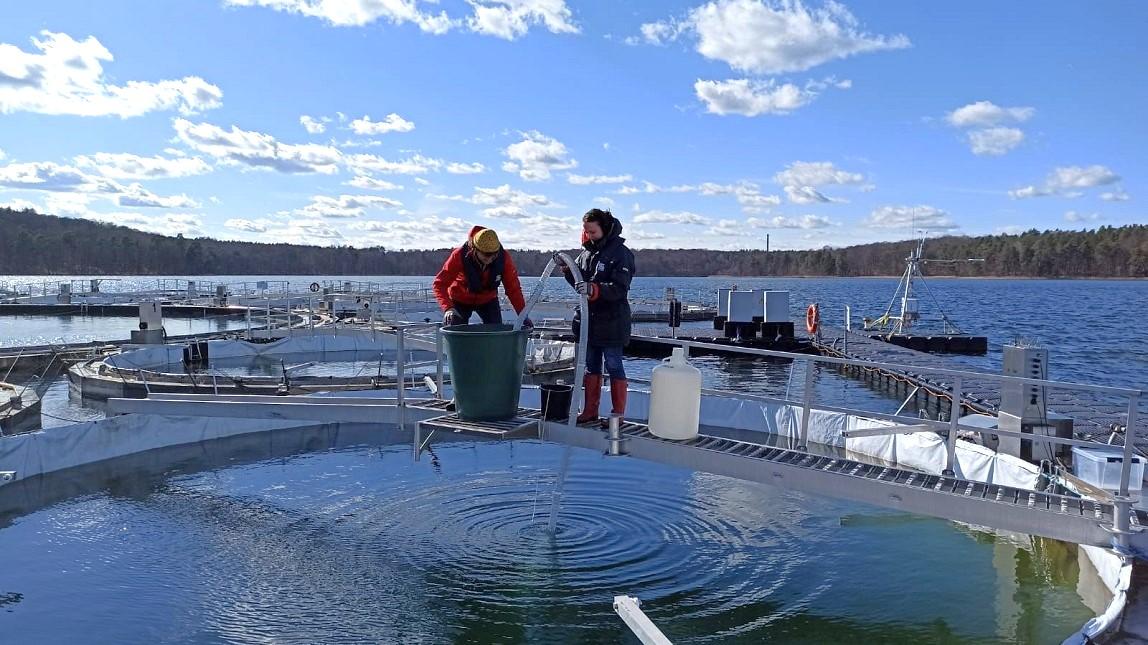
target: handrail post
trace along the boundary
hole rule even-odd
[[[397,395],[397,403],[398,423],[400,431],[405,430],[405,390],[404,386],[405,376],[405,366],[404,355],[405,351],[404,334],[404,328],[400,326],[396,328],[397,352],[397,359],[396,372],[398,384]]]
[[[436,327],[435,335],[436,369],[436,377],[437,395],[439,399],[443,399],[444,371],[443,361],[444,357],[443,352],[443,337],[441,327]]]
[[[1138,406],[1139,393],[1129,394],[1129,400],[1124,437],[1124,445],[1119,494],[1124,497],[1128,496],[1133,453],[1133,438]]]
[[[803,451],[808,449],[808,432],[811,410],[815,364],[812,360],[807,360],[803,398],[803,409],[801,422],[799,444],[796,449]]]
[[[952,401],[950,409],[950,423],[947,440],[947,452],[946,467],[941,474],[947,476],[955,476],[955,454],[959,420],[963,397],[962,378],[958,375],[954,380],[952,391]]]

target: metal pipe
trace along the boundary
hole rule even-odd
[[[920,386],[916,386],[909,394],[901,405],[894,414],[899,416],[908,404],[915,396],[920,389]]]
[[[405,430],[405,356],[404,327],[396,327],[397,359],[396,371],[398,384],[397,391],[397,405],[398,425],[400,430]]]
[[[963,396],[962,381],[959,376],[954,380],[953,387],[953,397],[951,401],[949,425],[949,430],[947,440],[947,451],[946,468],[942,471],[942,475],[951,476],[955,475],[955,455],[962,396]]]
[[[798,449],[803,451],[807,449],[808,441],[808,429],[810,420],[814,374],[815,365],[813,361],[807,361],[803,398],[803,409],[800,430],[800,436]]]
[[[1125,428],[1123,458],[1119,494],[1123,497],[1127,497],[1132,463],[1133,451],[1133,438],[1138,406],[1139,395],[1137,393],[1129,396],[1129,401]]]
[[[608,454],[611,456],[618,456],[626,454],[621,444],[626,440],[622,436],[621,431],[622,415],[612,413],[609,418],[607,435],[608,441]]]
[[[437,398],[442,399],[442,395],[444,382],[443,349],[443,339],[441,327],[437,327],[435,334],[436,371]]]

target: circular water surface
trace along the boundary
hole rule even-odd
[[[801,495],[780,489],[552,444],[524,443],[443,443],[414,463],[408,446],[363,446],[262,461],[158,480],[135,479],[126,471],[104,490],[33,511],[0,530],[0,611],[6,631],[32,642],[200,643],[521,642],[627,642],[629,632],[610,607],[615,594],[638,595],[651,619],[675,642],[1058,642],[1094,614],[1078,598],[1075,547],[1011,542],[960,529],[951,523]]]

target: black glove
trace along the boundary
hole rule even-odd
[[[461,325],[467,323],[459,312],[452,308],[444,312],[443,321],[443,326]]]

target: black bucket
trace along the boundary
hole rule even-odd
[[[540,384],[541,404],[544,419],[551,421],[564,421],[568,419],[572,398],[573,386],[562,384]]]

